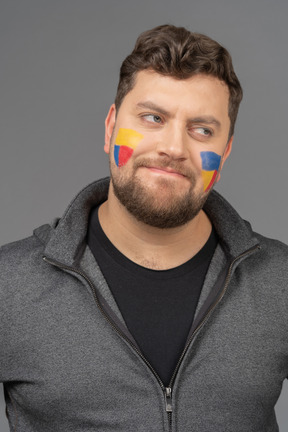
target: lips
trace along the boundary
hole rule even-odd
[[[169,167],[150,166],[146,166],[146,168],[157,173],[158,172],[160,173],[158,174],[164,173],[170,175],[178,175],[176,176],[186,177],[186,175],[179,171]]]
[[[174,177],[186,178],[191,181],[195,178],[195,174],[192,169],[190,169],[181,161],[172,160],[169,158],[162,159],[144,158],[137,158],[134,163],[134,169],[141,168],[145,168],[152,173],[162,175],[166,175],[168,179],[169,176]]]

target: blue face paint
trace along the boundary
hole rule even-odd
[[[205,152],[200,152],[200,154],[202,161],[202,175],[204,186],[204,190],[205,192],[209,190],[212,186],[213,185],[217,175],[221,161],[221,156],[213,152],[209,151],[203,151]]]

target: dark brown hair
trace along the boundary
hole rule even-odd
[[[125,96],[134,86],[137,73],[142,70],[150,69],[160,74],[178,79],[186,79],[197,74],[202,74],[211,75],[216,77],[227,85],[229,90],[229,106],[228,113],[231,123],[230,127],[229,138],[233,135],[235,123],[240,103],[242,99],[242,89],[239,81],[234,71],[231,57],[228,51],[217,42],[205,35],[197,33],[193,33],[182,27],[176,27],[172,25],[162,25],[142,33],[138,38],[133,51],[123,62],[120,71],[120,77],[115,102],[116,110],[118,110]]]

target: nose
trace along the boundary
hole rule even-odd
[[[160,156],[166,156],[174,160],[183,160],[187,159],[187,147],[186,142],[185,131],[183,131],[179,125],[172,125],[169,127],[167,126],[162,132],[158,140],[157,145],[157,151]]]

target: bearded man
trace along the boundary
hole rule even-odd
[[[164,25],[140,34],[133,51],[123,62],[115,103],[110,107],[105,124],[105,151],[109,156],[111,177],[96,181],[78,194],[60,220],[36,229],[30,238],[2,247],[0,265],[0,305],[1,317],[0,340],[0,379],[4,384],[8,419],[12,430],[24,432],[160,431],[203,432],[227,431],[240,432],[278,432],[274,409],[284,380],[288,375],[287,263],[288,251],[284,244],[258,235],[213,188],[220,178],[222,168],[231,151],[237,114],[242,97],[242,90],[227,50],[209,37],[170,25]]]

